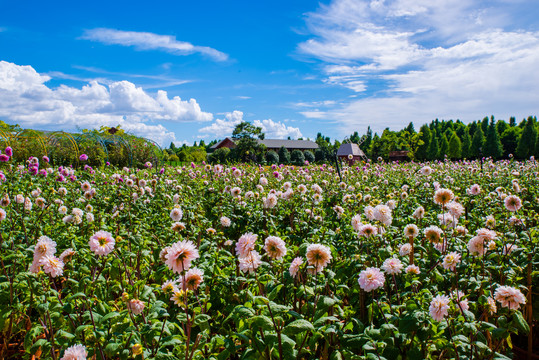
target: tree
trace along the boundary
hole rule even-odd
[[[311,151],[307,150],[303,152],[305,159],[305,160],[309,162],[309,163],[313,163],[315,160],[315,156]]]
[[[537,131],[535,123],[535,117],[529,116],[523,129],[521,134],[520,140],[516,149],[516,154],[517,158],[521,159],[525,159],[529,157],[535,153],[535,144],[537,140]]]
[[[230,154],[231,150],[229,148],[223,147],[218,149],[217,149],[212,153],[211,153],[209,157],[209,161],[213,163],[219,163],[221,164],[226,163],[227,159]]]
[[[468,129],[466,128],[463,135],[462,139],[461,154],[461,158],[469,158],[470,156],[471,140]]]
[[[315,161],[319,163],[324,162],[325,158],[325,154],[323,150],[321,149],[316,149],[315,152],[314,157],[315,155]]]
[[[453,160],[460,159],[461,157],[461,142],[459,138],[455,132],[454,131],[450,138],[449,142],[448,151],[448,156]]]
[[[233,133],[233,137],[236,141],[235,156],[241,161],[255,161],[258,155],[259,155],[264,151],[265,147],[257,141],[255,137],[262,139],[265,137],[261,127],[257,127],[250,123],[244,121],[234,127]]]
[[[508,127],[501,135],[500,139],[504,151],[503,156],[508,157],[510,153],[514,155],[519,141],[519,138],[521,131],[520,127],[515,126]]]
[[[264,139],[264,134],[261,127],[257,127],[249,122],[243,121],[240,124],[236,125],[231,136],[235,139],[252,138],[257,137],[260,139]]]
[[[493,159],[497,159],[501,158],[503,154],[503,150],[502,146],[494,120],[492,118],[488,127],[486,139],[484,145],[484,152],[485,156],[493,157]]]
[[[284,146],[280,148],[279,153],[278,152],[280,162],[284,164],[289,164],[291,160],[290,153]]]
[[[427,160],[428,158],[428,150],[431,138],[431,131],[428,126],[429,125],[424,124],[420,129],[419,135],[419,139],[424,143],[420,145],[419,145],[417,150],[415,154],[415,158],[419,160]]]
[[[449,143],[445,134],[445,133],[441,136],[440,140],[439,153],[438,158],[440,159],[444,159],[445,155],[448,155]]]
[[[429,145],[427,156],[428,161],[429,160],[434,160],[438,158],[439,151],[438,142],[435,132],[433,132],[432,135]]]
[[[482,126],[477,126],[477,127],[472,138],[472,142],[470,148],[470,157],[473,158],[477,158],[481,157],[483,153],[484,137]]]
[[[275,151],[271,150],[266,155],[266,160],[268,164],[279,164],[279,156]]]
[[[296,165],[303,165],[305,161],[305,158],[303,153],[301,150],[295,149],[297,150],[293,150],[291,154],[291,162]]]

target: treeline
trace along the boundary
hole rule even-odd
[[[342,142],[358,143],[367,157],[374,160],[380,157],[385,160],[389,160],[390,151],[407,151],[409,159],[421,161],[450,159],[454,160],[490,157],[496,160],[513,156],[518,159],[525,159],[531,156],[539,156],[539,124],[535,115],[517,122],[514,116],[507,121],[497,120],[492,116],[465,125],[461,120],[435,120],[421,126],[417,132],[412,123],[397,132],[386,128],[381,135],[373,133],[369,126],[366,134],[361,135],[356,131]],[[214,163],[229,163],[249,161],[268,164],[280,163],[287,164],[303,164],[305,160],[320,163],[334,161],[335,155],[341,144],[339,140],[333,140],[319,132],[315,140],[319,147],[314,151],[289,151],[283,148],[277,152],[271,151],[256,143],[255,138],[264,135],[249,123],[243,123],[234,131],[238,147],[234,149],[222,148],[212,151],[211,146],[217,143],[216,139],[207,144],[202,140],[192,146],[183,145],[177,148],[172,142],[166,152],[166,161],[201,162],[205,160]]]
[[[362,142],[360,146],[369,158],[375,159],[379,157],[388,160],[390,151],[408,151],[409,159],[420,160],[441,160],[447,157],[452,160],[467,159],[475,159],[483,157],[490,157],[494,159],[506,158],[511,155],[518,159],[524,159],[539,155],[538,125],[536,116],[530,116],[517,124],[516,119],[512,116],[509,121],[497,120],[492,116],[467,124],[457,120],[441,121],[437,119],[428,124],[423,125],[417,133],[412,123],[400,131],[392,131],[386,128],[381,135],[373,134],[369,127],[366,135],[360,137],[357,132],[350,136],[350,141],[358,143]]]

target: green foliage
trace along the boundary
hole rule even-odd
[[[268,151],[266,155],[266,160],[268,164],[279,164],[279,155],[274,151]]]
[[[516,149],[515,154],[518,159],[524,159],[529,157],[535,153],[535,145],[537,138],[536,120],[533,116],[529,116],[522,131],[522,133]]]
[[[315,162],[315,155],[309,150],[307,150],[303,152],[303,154],[305,158],[305,160],[311,163]]]
[[[483,149],[484,143],[484,136],[482,128],[482,126],[477,126],[472,138],[472,142],[470,148],[470,157],[473,158],[478,158],[482,157],[484,153]]]
[[[213,153],[209,154],[208,158],[211,163],[218,163],[222,164],[226,163],[229,158],[231,151],[230,149],[226,147],[222,147],[215,150]]]
[[[292,163],[296,165],[303,165],[305,161],[305,159],[304,155],[302,151],[295,149],[297,150],[293,150],[290,157]]]
[[[460,159],[461,157],[461,153],[462,147],[461,142],[459,138],[455,132],[453,132],[449,141],[448,148],[448,155],[450,159]]]
[[[281,147],[278,154],[280,162],[283,164],[288,164],[291,162],[291,158],[290,153],[286,148],[282,147]]]
[[[503,153],[502,143],[501,143],[496,126],[493,119],[492,119],[488,128],[487,133],[486,139],[484,145],[484,155],[491,157],[494,159],[498,159],[502,157]]]

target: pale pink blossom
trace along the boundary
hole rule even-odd
[[[242,257],[238,258],[239,264],[239,269],[243,272],[247,272],[252,273],[260,266],[262,262],[261,260],[261,256],[258,252],[253,250],[248,253],[245,257]]]
[[[451,252],[445,256],[443,260],[442,265],[444,269],[453,271],[456,269],[456,265],[460,262],[461,256],[461,255],[456,252]]]
[[[70,347],[65,350],[64,355],[60,360],[86,360],[87,358],[87,352],[85,346],[81,345],[82,344],[78,344]]]
[[[429,311],[432,318],[437,321],[442,321],[448,314],[450,298],[445,295],[439,295],[434,297],[430,304]]]
[[[405,268],[405,272],[408,274],[412,274],[417,275],[421,273],[420,268],[418,266],[414,265],[410,265]]]
[[[127,306],[132,313],[134,314],[132,315],[138,315],[142,313],[145,307],[145,303],[143,301],[136,299],[131,299],[127,304]]]
[[[319,244],[310,244],[307,248],[306,252],[306,256],[308,264],[318,269],[319,268],[323,269],[330,262],[332,258],[331,251],[329,247]]]
[[[236,253],[238,257],[246,257],[250,252],[254,250],[256,239],[257,241],[257,235],[252,233],[246,233],[241,236],[238,240],[235,247]]]
[[[400,274],[402,271],[403,265],[401,261],[399,259],[395,258],[389,258],[384,261],[382,268],[386,274]]]
[[[419,234],[419,230],[417,226],[414,224],[409,224],[405,226],[404,231],[404,236],[408,237],[409,239],[410,237],[415,238]]]
[[[486,253],[488,249],[485,245],[485,239],[480,236],[476,236],[471,239],[470,240],[467,245],[468,249],[472,255],[482,256]]]
[[[192,261],[199,258],[199,253],[192,241],[188,240],[184,240],[175,243],[168,248],[165,256],[166,260],[165,263],[170,269],[176,273],[180,273],[183,271],[189,270]]]
[[[502,307],[509,308],[511,310],[515,310],[519,308],[521,304],[526,304],[526,298],[519,289],[513,287],[507,286],[499,286],[496,290],[494,296],[495,300],[501,303]]]
[[[301,257],[296,257],[292,262],[290,266],[289,271],[290,275],[294,278],[296,277],[300,267],[303,263],[303,258]]]
[[[45,255],[40,259],[40,263],[43,267],[44,272],[51,275],[53,278],[63,274],[64,264],[61,260],[56,257],[52,255]]]
[[[444,206],[448,204],[454,197],[454,195],[452,191],[448,189],[442,188],[441,188],[437,190],[436,191],[433,199],[436,204]]]
[[[504,204],[506,209],[512,212],[516,212],[517,211],[521,208],[522,204],[521,199],[518,197],[514,195],[508,195],[504,200]]]
[[[203,271],[197,268],[191,268],[185,275],[185,286],[190,290],[196,290],[199,286],[204,280],[203,274],[204,275]],[[184,286],[183,282],[182,284],[182,288]]]
[[[407,243],[406,243],[402,245],[401,245],[399,249],[399,253],[401,256],[405,256],[410,254],[411,252],[412,247],[411,244]]]
[[[383,286],[385,281],[385,277],[383,273],[377,268],[370,267],[360,272],[358,281],[360,286],[364,291],[369,292],[377,289]]]
[[[104,256],[109,254],[114,250],[115,241],[111,233],[104,231],[99,231],[90,237],[89,244],[90,249],[97,255]]]
[[[274,236],[270,236],[265,239],[264,249],[272,259],[279,260],[285,255],[287,251],[285,242],[281,238]]]

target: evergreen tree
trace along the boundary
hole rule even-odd
[[[510,117],[510,119],[509,126],[513,127],[516,126],[516,121],[515,117]]]
[[[424,124],[420,129],[419,135],[421,140],[423,141],[423,144],[419,146],[415,154],[415,158],[419,160],[427,160],[428,158],[428,151],[430,143],[431,135],[431,131],[428,126],[429,125]]]
[[[504,152],[503,155],[504,157],[508,157],[509,153],[514,155],[517,147],[521,130],[518,126],[513,126],[508,128],[501,134],[500,138]]]
[[[489,119],[490,118],[486,117],[481,121],[481,125],[480,123],[483,133],[483,135],[487,133],[489,124]]]
[[[497,159],[501,158],[503,154],[503,150],[502,146],[496,127],[494,120],[492,118],[488,127],[486,139],[484,145],[484,155],[487,156],[494,158],[492,159]]]
[[[472,138],[472,141],[469,154],[470,158],[478,158],[482,157],[483,152],[484,138],[484,134],[482,128],[482,126],[477,126],[474,134]]]
[[[428,150],[427,157],[430,160],[434,160],[438,158],[439,149],[438,144],[438,140],[435,132],[432,132]]]
[[[280,148],[278,155],[279,155],[279,159],[282,164],[289,164],[291,160],[290,153],[284,146]]]
[[[452,160],[460,159],[461,157],[461,151],[462,147],[461,142],[459,138],[455,132],[454,131],[450,138],[449,142],[448,155]]]
[[[468,129],[466,128],[464,132],[464,134],[462,138],[461,157],[462,158],[469,158],[470,156],[471,140]]]
[[[521,159],[525,159],[529,157],[535,153],[535,144],[537,140],[537,130],[535,124],[535,120],[531,115],[527,120],[523,130],[516,150],[516,154],[517,158]]]
[[[441,135],[440,141],[438,158],[440,159],[444,159],[445,155],[448,155],[449,143],[445,134],[445,133]]]

